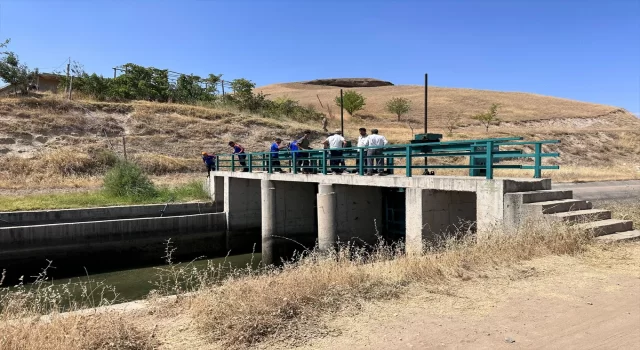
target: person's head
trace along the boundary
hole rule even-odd
[[[372,129],[371,132],[373,134],[378,134],[378,130],[376,129]]]
[[[283,139],[277,138],[275,138],[275,143],[279,145],[281,144],[282,140]]]
[[[205,153],[203,150],[202,155],[203,156],[207,156],[208,155],[206,151]]]
[[[227,144],[231,147],[234,147],[235,146],[235,142],[231,141]]]
[[[311,132],[310,130],[306,130],[302,133],[306,136],[308,136],[312,133]]]
[[[339,129],[336,129],[334,132],[334,134],[341,135],[342,133],[343,132]]]
[[[360,135],[365,136],[366,134],[366,128],[359,128],[359,131]]]

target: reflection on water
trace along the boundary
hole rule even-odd
[[[160,268],[167,267],[167,265],[160,265],[160,266],[131,269],[97,274],[88,276],[55,280],[54,284],[59,285],[68,283],[92,281],[101,282],[108,286],[113,286],[118,294],[118,301],[122,302],[136,300],[144,298],[151,291],[158,288],[154,283],[159,281]],[[192,262],[190,268],[201,270],[205,269],[209,266],[214,266],[223,265],[228,268],[227,271],[239,268],[247,268],[250,264],[252,268],[256,268],[262,259],[259,253],[241,255],[231,256],[225,258],[205,259]],[[173,265],[179,267],[183,266],[187,263]]]

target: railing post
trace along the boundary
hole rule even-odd
[[[363,149],[359,149],[358,158],[358,174],[362,176],[363,174],[364,176],[364,163],[365,161],[364,152],[367,150]]]
[[[272,172],[272,159],[273,154],[271,153],[269,153],[268,164],[268,173],[271,174],[272,174],[273,170]]]
[[[408,177],[412,177],[412,161],[411,146],[406,146],[405,152],[406,164],[406,176]]]
[[[534,144],[535,154],[534,159],[535,163],[534,174],[534,178],[541,178],[541,162],[542,144],[540,143],[536,143]]]
[[[292,174],[297,174],[297,152],[292,152],[291,165],[292,163]]]
[[[486,155],[486,179],[493,179],[493,141],[489,141],[487,142]]]
[[[231,156],[231,171],[234,172],[235,170],[235,156],[233,153]]]
[[[215,160],[215,170],[218,171],[219,171],[219,157],[216,157]]]
[[[252,155],[250,152],[247,156],[248,166],[248,172],[252,172],[253,168],[252,163]]]
[[[394,158],[392,157],[388,159],[389,171],[388,169],[389,173],[390,174],[394,174],[394,170],[396,170],[393,168],[394,164]]]
[[[326,175],[327,173],[327,157],[326,150],[323,150],[322,153],[322,174]]]

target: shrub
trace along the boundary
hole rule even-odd
[[[136,164],[124,161],[120,161],[111,169],[107,173],[104,178],[104,187],[106,192],[111,195],[118,197],[150,198],[157,195],[157,190],[146,174]]]

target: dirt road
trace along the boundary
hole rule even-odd
[[[626,181],[587,182],[583,183],[554,183],[551,187],[555,190],[572,190],[574,194],[575,199],[595,201],[640,201],[640,180],[630,180]]]
[[[555,349],[640,349],[640,243],[633,243],[627,253],[585,258],[553,257],[531,262],[518,268],[518,273],[504,280],[489,279],[464,282],[446,290],[432,291],[416,289],[412,294],[400,300],[365,305],[355,316],[344,315],[328,322],[329,327],[336,336],[330,336],[314,341],[299,349]]]

